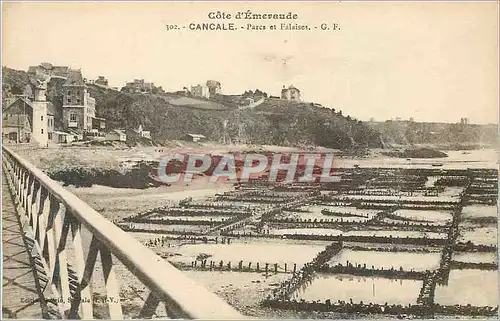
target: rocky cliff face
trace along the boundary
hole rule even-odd
[[[498,144],[498,125],[492,124],[485,125],[467,124],[434,123],[403,121],[387,121],[385,122],[375,122],[367,123],[369,126],[381,133],[381,137],[386,147],[393,145],[432,145],[443,148],[460,149],[467,149],[476,148],[480,146],[487,146],[496,147]]]

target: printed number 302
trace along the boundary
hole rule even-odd
[[[177,30],[179,29],[178,25],[165,25],[167,30],[167,31],[172,30]]]

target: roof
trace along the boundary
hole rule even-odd
[[[6,106],[2,108],[3,111],[8,109],[12,104],[13,103],[19,99],[19,97],[8,97],[10,98],[5,98],[3,106]]]
[[[85,84],[83,80],[83,76],[82,75],[81,70],[69,69],[67,79],[63,86],[85,86]]]
[[[68,73],[70,69],[69,67],[65,66],[54,66],[52,72],[52,76],[67,77]]]
[[[283,87],[282,92],[285,92],[289,90],[295,90],[299,92],[301,91],[297,88],[291,85],[292,86],[287,87],[289,88],[284,88]]]
[[[126,134],[125,130],[119,129],[114,129],[109,132],[110,133],[117,133],[121,135],[126,135]]]
[[[73,134],[65,132],[59,131],[53,131],[53,133],[63,135],[73,135]]]
[[[68,132],[73,135],[81,135],[84,133],[71,129],[67,129]]]
[[[192,137],[195,138],[207,138],[203,135],[199,134],[187,134],[187,135]]]
[[[44,68],[45,69],[52,69],[53,67],[53,65],[52,64],[47,62],[44,62],[39,65],[39,66]]]
[[[5,112],[19,100],[20,100],[26,103],[26,105],[30,107],[31,108],[33,108],[31,100],[21,96],[19,97],[17,97],[9,99],[6,103],[6,107],[3,110],[3,112]],[[55,115],[55,108],[52,102],[48,101],[47,108],[47,114],[50,115]]]
[[[5,108],[1,109],[4,113],[19,100],[24,101],[28,107],[33,108],[32,106],[32,102],[28,99],[27,98],[22,96],[18,96],[18,97],[11,98],[10,100],[6,101]]]
[[[91,117],[94,119],[101,120],[107,120],[105,118],[99,117],[94,116],[95,117]]]

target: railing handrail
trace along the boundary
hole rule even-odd
[[[91,207],[86,203],[52,179],[35,166],[18,155],[9,148],[2,146],[3,151],[13,158],[22,166],[59,201],[65,205],[66,209],[98,239],[123,264],[147,287],[153,292],[157,294],[171,307],[181,315],[176,317],[199,319],[221,319],[246,318],[215,294],[195,282],[150,249],[143,245],[128,233],[122,230]]]

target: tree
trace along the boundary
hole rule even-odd
[[[23,94],[23,90],[18,86],[16,85],[12,85],[11,89],[11,93],[14,95],[19,95]]]
[[[255,96],[267,97],[268,95],[268,94],[258,89],[256,89],[254,93]]]

